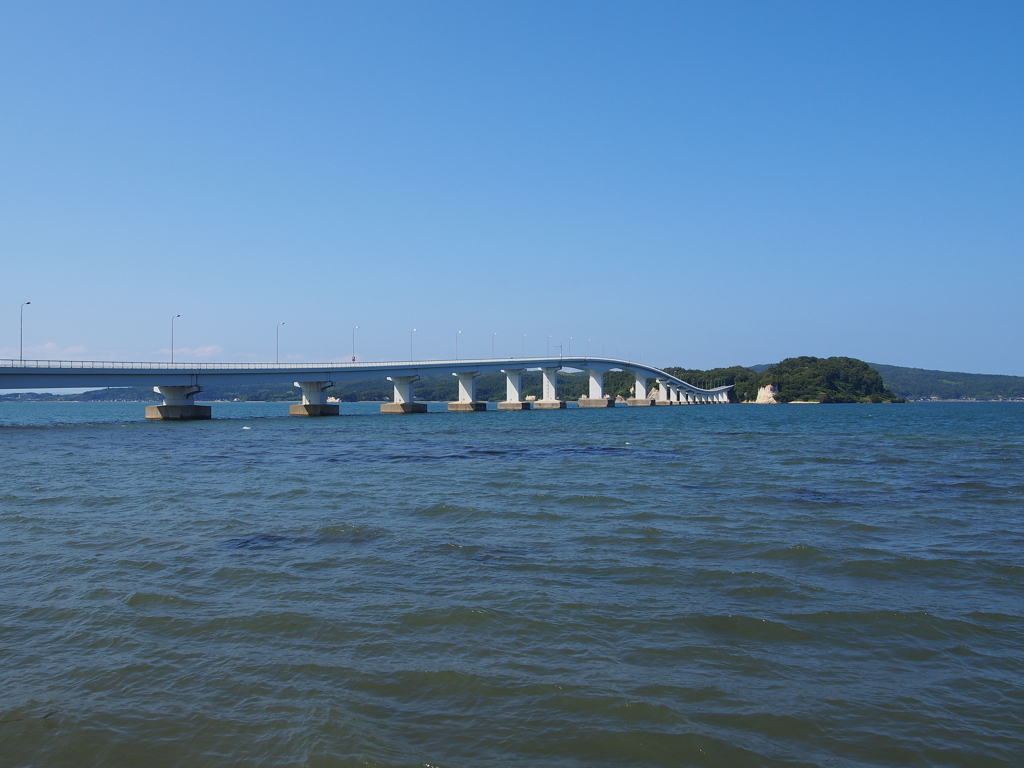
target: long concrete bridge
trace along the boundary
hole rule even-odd
[[[146,418],[175,420],[210,419],[212,407],[195,404],[194,397],[207,385],[286,383],[302,388],[302,403],[290,407],[290,415],[305,416],[338,415],[339,405],[327,402],[326,390],[343,381],[386,377],[394,385],[394,400],[381,406],[381,413],[425,413],[427,404],[414,400],[414,384],[421,376],[449,373],[458,378],[458,400],[447,404],[450,411],[485,411],[487,403],[476,400],[476,378],[483,373],[504,373],[506,377],[506,399],[497,404],[500,410],[554,409],[567,407],[558,396],[557,373],[564,368],[589,374],[589,395],[577,401],[580,407],[613,407],[616,401],[604,395],[603,376],[608,371],[629,371],[635,378],[634,394],[627,402],[631,406],[728,403],[731,385],[704,390],[658,369],[633,361],[588,357],[521,358],[328,364],[111,362],[0,360],[0,389],[136,387],[151,386],[163,397],[163,405],[146,407]],[[542,372],[542,398],[529,402],[522,397],[522,374],[529,369]],[[649,393],[647,385],[649,377],[657,380],[657,390]]]

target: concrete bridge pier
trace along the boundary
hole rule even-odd
[[[579,407],[613,407],[615,404],[615,400],[605,397],[603,383],[603,372],[593,370],[589,370],[589,391],[588,396],[578,400]]]
[[[669,383],[667,379],[658,379],[658,383],[659,387],[656,402],[657,406],[666,406],[673,405],[669,390]]]
[[[486,411],[486,402],[476,401],[476,378],[480,374],[477,372],[453,373],[458,378],[458,401],[448,402],[448,411],[453,412],[463,412]]]
[[[557,374],[560,367],[547,367],[541,369],[542,375],[542,399],[535,401],[534,406],[537,409],[563,409],[567,407],[565,402],[558,399],[557,392]]]
[[[145,417],[150,420],[201,420],[212,419],[212,406],[195,405],[192,398],[203,390],[201,386],[193,385],[191,386],[155,386],[153,390],[165,399],[162,405],[146,406]]]
[[[501,371],[506,374],[506,400],[498,403],[498,410],[529,410],[531,407],[531,402],[523,401],[521,396],[522,388],[522,369],[511,369]]]
[[[385,403],[380,406],[380,412],[402,414],[427,412],[427,403],[417,403],[413,401],[413,383],[421,377],[417,376],[400,376],[387,378],[394,384],[394,398],[392,403]]]
[[[634,397],[627,399],[628,406],[648,406],[652,405],[654,401],[648,396],[647,389],[647,380],[646,373],[641,371],[634,371],[635,382]]]
[[[333,385],[334,381],[308,381],[304,382],[294,382],[294,386],[300,387],[302,391],[302,403],[290,405],[289,412],[290,416],[320,416],[339,415],[340,409],[338,404],[327,403],[325,391]]]

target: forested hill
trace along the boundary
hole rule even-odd
[[[819,358],[806,356],[783,360],[760,371],[740,366],[703,371],[669,367],[665,369],[670,374],[701,387],[711,388],[727,384],[735,386],[730,396],[738,402],[750,402],[756,400],[759,388],[771,385],[777,389],[776,402],[863,403],[895,402],[899,397],[886,388],[880,374],[863,361],[846,357]]]
[[[773,385],[777,390],[775,397],[778,402],[859,403],[893,402],[899,399],[898,395],[886,388],[882,376],[868,364],[861,360],[845,357],[816,358],[807,356],[785,359],[760,375],[760,386]]]
[[[1024,377],[1004,375],[975,374],[921,369],[879,364],[869,364],[881,374],[887,388],[907,399],[941,399],[945,400],[964,399],[992,400],[1007,399],[1024,399]]]

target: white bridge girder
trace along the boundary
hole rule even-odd
[[[388,378],[395,386],[395,403],[413,402],[412,383],[423,375],[443,373],[472,374],[505,372],[508,400],[516,402],[522,399],[521,373],[527,370],[541,370],[544,383],[543,397],[557,403],[557,371],[567,369],[588,372],[590,396],[604,397],[603,374],[615,370],[631,372],[635,380],[634,398],[648,399],[647,380],[653,378],[666,381],[668,389],[677,388],[676,401],[695,402],[728,402],[728,386],[706,390],[694,386],[651,366],[627,360],[585,357],[530,358],[296,365],[290,364],[178,363],[51,361],[0,360],[0,389],[71,388],[146,386],[157,387],[173,399],[189,400],[188,394],[178,394],[194,387],[248,384],[299,384],[303,390],[303,403],[316,405],[324,390],[316,388],[325,382],[337,383],[367,378]]]

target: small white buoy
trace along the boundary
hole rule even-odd
[[[241,428],[244,430],[248,430],[252,429],[248,426],[245,426]]]

